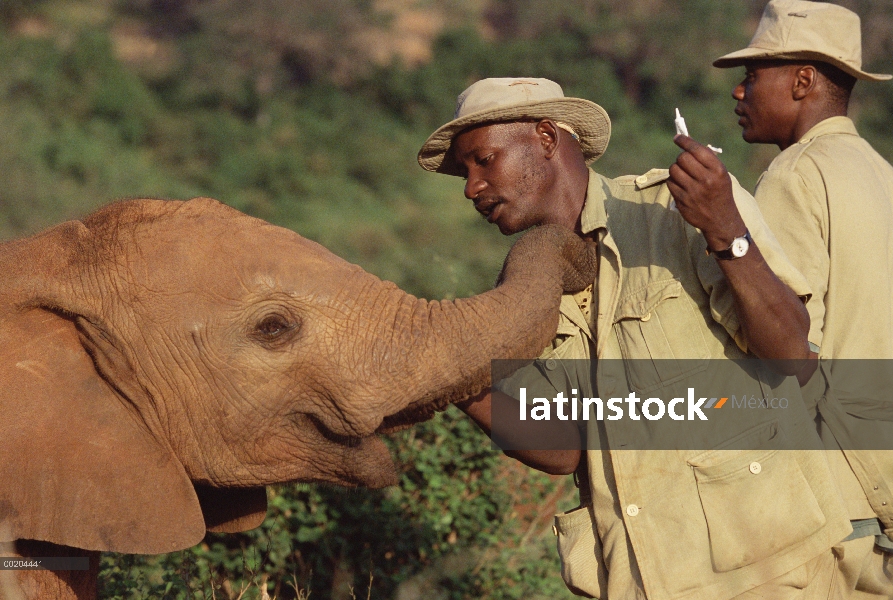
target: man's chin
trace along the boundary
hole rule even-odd
[[[501,234],[507,236],[513,235],[521,232],[526,228],[513,223],[506,223],[503,221],[496,221],[495,225],[496,224]]]
[[[771,139],[767,139],[766,136],[760,136],[754,133],[752,130],[744,129],[742,132],[742,138],[746,143],[751,144],[775,144],[776,142]]]

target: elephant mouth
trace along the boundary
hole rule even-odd
[[[335,444],[348,448],[357,448],[361,446],[364,438],[359,436],[351,436],[337,433],[332,431],[316,416],[307,414],[306,416],[318,431],[322,437]]]
[[[382,440],[375,435],[365,436],[350,436],[333,432],[317,417],[310,415],[303,415],[313,426],[323,441],[330,443],[328,454],[330,459],[340,455],[340,460],[332,461],[340,466],[336,472],[328,472],[320,480],[350,487],[359,486],[375,489],[396,485],[398,481],[397,469],[389,450]]]
[[[376,430],[376,434],[386,434],[396,432],[432,418],[436,413],[445,410],[450,403],[446,398],[440,398],[437,402],[420,403],[404,408],[384,418],[379,426]]]

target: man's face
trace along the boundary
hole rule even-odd
[[[754,61],[745,63],[745,79],[734,88],[733,96],[738,102],[734,112],[740,117],[738,123],[743,128],[742,137],[747,143],[786,143],[795,117],[796,104],[792,98],[792,89],[796,74],[800,66],[785,62],[773,61]]]
[[[536,122],[513,122],[481,126],[464,131],[454,138],[451,149],[466,178],[465,196],[473,201],[476,209],[491,223],[496,223],[501,233],[508,236],[536,225],[549,223],[548,190],[550,182],[550,172],[548,162],[544,156],[542,142],[536,131]]]

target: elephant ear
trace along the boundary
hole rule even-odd
[[[232,488],[216,488],[206,485],[194,484],[197,497],[207,530],[212,532],[233,533],[257,528],[266,517],[267,507],[266,487]],[[143,397],[146,404],[145,392],[136,379],[131,363],[114,342],[111,334],[82,316],[78,316],[74,320],[82,344],[92,358],[94,364],[104,380],[112,382],[115,388],[126,398],[134,398]]]
[[[87,549],[134,553],[163,553],[196,545],[205,535],[205,524],[197,495],[181,464],[167,447],[154,438],[131,409],[98,373],[81,343],[73,321],[40,307],[21,311],[0,306],[0,483],[0,542],[24,538]]]

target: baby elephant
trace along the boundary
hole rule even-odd
[[[561,292],[580,290],[595,279],[595,255],[574,233],[555,227],[540,227],[519,240],[508,255],[497,288],[479,296],[449,302],[418,299],[290,231],[247,216],[211,199],[185,201],[136,200],[114,203],[82,220],[64,223],[33,237],[0,244],[0,543],[19,540],[18,553],[47,556],[60,544],[65,557],[82,548],[92,563],[91,572],[20,572],[19,581],[26,597],[83,598],[94,595],[97,552],[162,553],[193,546],[209,531],[239,532],[260,525],[267,509],[264,485],[297,481],[380,487],[396,483],[396,470],[377,432],[415,422],[488,386],[491,358],[534,358],[555,334]]]

